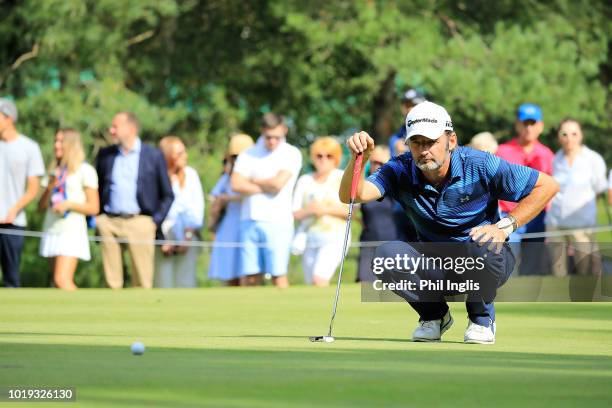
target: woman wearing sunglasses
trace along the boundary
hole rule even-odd
[[[581,127],[577,120],[569,118],[561,121],[558,130],[558,138],[561,148],[554,156],[553,165],[553,176],[560,185],[560,191],[553,199],[546,219],[547,231],[554,231],[594,227],[596,223],[596,196],[606,190],[606,166],[602,156],[583,144],[583,135]],[[566,235],[549,237],[548,241],[553,255],[553,274],[557,276],[564,276],[568,275],[567,264],[567,252],[568,244],[572,243],[574,250],[574,263],[577,273],[582,275],[593,274],[601,270],[601,260],[599,256],[594,234],[581,231],[576,231]]]
[[[293,198],[293,211],[294,217],[300,224],[294,239],[293,252],[303,252],[302,264],[306,283],[318,286],[327,286],[341,260],[343,245],[343,233],[348,210],[348,206],[340,202],[338,193],[343,171],[338,169],[342,156],[342,149],[340,144],[331,137],[320,137],[312,144],[310,150],[310,156],[316,171],[301,176],[297,182]],[[297,248],[300,235],[305,238],[303,248]]]
[[[199,230],[203,227],[204,209],[204,196],[200,177],[195,169],[187,165],[188,155],[184,142],[177,136],[170,135],[162,138],[158,144],[165,158],[167,165],[168,176],[171,182],[174,195],[174,200],[161,227],[165,237],[178,242],[177,246],[164,244],[156,250],[155,263],[154,286],[159,288],[196,287],[197,283],[196,275],[197,261],[200,251],[200,247],[187,245],[188,241],[195,241],[200,239]]]

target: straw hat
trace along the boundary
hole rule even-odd
[[[229,143],[227,154],[231,156],[232,155],[239,155],[243,151],[250,147],[254,144],[253,140],[249,135],[245,134],[236,134],[231,137]]]

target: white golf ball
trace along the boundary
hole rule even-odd
[[[134,342],[131,346],[131,351],[133,355],[140,355],[144,354],[145,350],[145,347],[143,343],[141,342]]]

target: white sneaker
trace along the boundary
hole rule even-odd
[[[495,325],[494,321],[490,327],[482,326],[470,321],[464,335],[464,342],[471,344],[495,344]]]
[[[413,333],[412,340],[416,342],[427,342],[440,341],[441,335],[451,327],[454,321],[449,310],[442,319],[426,321],[419,321],[419,324]]]

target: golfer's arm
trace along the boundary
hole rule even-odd
[[[527,223],[540,213],[559,190],[559,185],[552,177],[540,171],[539,176],[533,189],[530,194],[523,198],[518,204],[516,208],[509,213],[517,220],[518,227],[524,225]]]
[[[360,172],[360,178],[357,190],[356,198],[356,202],[367,202],[379,199],[382,195],[376,186],[372,183],[364,179],[364,171],[366,160],[363,160]],[[353,172],[356,158],[352,157],[347,166],[344,172],[341,182],[339,193],[340,200],[344,203],[350,203],[350,196]]]
[[[230,181],[232,190],[240,194],[245,195],[252,195],[262,193],[263,191],[260,187],[239,173],[233,172]]]

